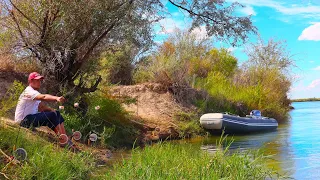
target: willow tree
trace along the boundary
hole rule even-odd
[[[74,88],[81,93],[92,92],[96,90],[98,85],[101,81],[101,77],[97,75],[88,77],[92,82],[87,84],[85,78],[89,76],[86,68],[95,62],[100,54],[107,49],[112,49],[125,41],[129,40],[138,47],[146,48],[152,44],[153,34],[152,30],[155,23],[161,19],[169,15],[164,3],[170,3],[185,12],[192,20],[192,29],[204,26],[209,36],[214,36],[218,38],[229,40],[232,45],[240,44],[248,38],[248,34],[257,30],[252,24],[250,17],[237,17],[235,12],[237,8],[242,6],[237,3],[228,4],[223,0],[195,0],[191,1],[177,0],[170,0],[166,2],[161,0],[49,0],[1,0],[0,32],[2,37],[6,37],[4,46],[13,54],[19,58],[27,57],[31,58],[41,65],[45,74],[61,84]],[[95,75],[93,70],[90,75]]]

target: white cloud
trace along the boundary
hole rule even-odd
[[[299,37],[298,40],[307,40],[316,41],[320,41],[320,24],[319,22],[317,23],[312,25],[304,29],[302,33]]]
[[[157,33],[160,34],[168,34],[172,33],[177,29],[182,29],[184,28],[184,24],[186,24],[182,21],[184,20],[178,20],[171,18],[165,18],[159,21],[161,29],[161,31]]]
[[[251,15],[256,16],[257,14],[254,10],[252,6],[247,6],[245,7],[240,9],[239,11],[245,15]]]
[[[320,97],[319,93],[320,89],[320,79],[318,79],[313,81],[308,85],[304,85],[304,83],[302,81],[298,84],[296,84],[290,88],[289,95],[291,99],[295,99],[306,98]]]
[[[288,1],[283,1],[285,0],[280,1],[272,0],[226,0],[229,2],[238,2],[245,5],[261,7],[267,7],[272,8],[283,14],[288,15],[303,15],[303,16],[311,18],[316,16],[319,17],[320,10],[320,6],[316,6],[311,4],[302,5],[292,4],[288,4]]]
[[[235,47],[229,47],[228,50],[229,52],[233,52],[239,48]]]
[[[319,66],[315,68],[312,69],[315,70],[320,71],[320,66]]]
[[[193,29],[191,33],[195,35],[196,35],[197,39],[200,39],[198,40],[208,38],[207,32],[205,28],[205,26],[203,26]]]
[[[316,87],[320,86],[320,79],[315,79],[317,80],[312,81],[310,85],[307,87],[311,89],[313,88],[317,88]]]

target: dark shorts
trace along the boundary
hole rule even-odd
[[[20,126],[28,128],[32,127],[47,126],[53,130],[54,130],[57,125],[58,125],[65,121],[64,120],[59,111],[54,111],[56,112],[41,112],[36,114],[28,115],[21,121]]]

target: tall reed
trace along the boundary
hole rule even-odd
[[[228,148],[224,150],[219,148],[215,153],[211,154],[202,150],[198,147],[188,144],[161,143],[154,146],[149,146],[142,150],[140,149],[136,149],[132,151],[132,157],[120,163],[114,165],[112,169],[106,174],[105,179],[187,179],[241,179],[246,180],[250,179],[254,180],[258,179],[275,178],[280,178],[274,170],[268,168],[265,164],[266,157],[262,155],[259,151],[254,151],[238,152],[228,155]]]

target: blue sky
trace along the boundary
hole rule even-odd
[[[293,99],[299,98],[320,97],[320,0],[227,0],[227,2],[234,2],[236,1],[246,6],[246,7],[239,9],[239,14],[246,15],[252,15],[252,19],[259,32],[260,36],[266,41],[272,38],[276,40],[282,40],[286,41],[288,51],[293,55],[293,58],[297,67],[292,70],[292,74],[295,79],[289,94],[289,97]],[[187,29],[190,25],[190,20],[183,15],[183,12],[167,3],[168,10],[172,15],[160,21],[160,27],[159,25],[155,27],[157,34],[155,41],[161,42],[171,33],[177,28],[182,29]],[[224,44],[223,46],[232,50],[232,52],[238,59],[240,63],[248,60],[244,52],[243,52],[245,45],[233,48]],[[205,36],[205,32],[204,28],[200,28],[193,31],[200,36]],[[255,42],[257,38],[256,36],[251,36],[249,42]]]

